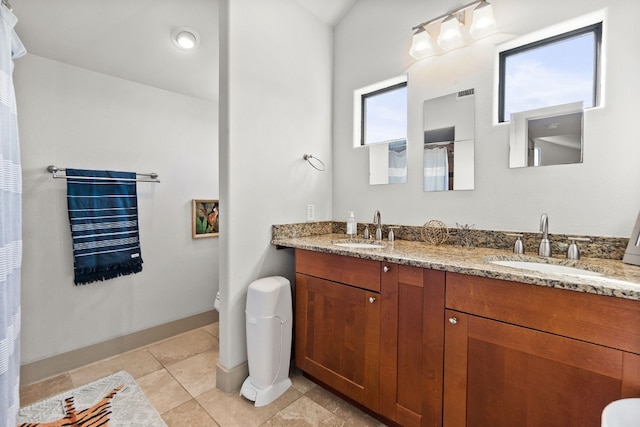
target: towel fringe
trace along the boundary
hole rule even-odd
[[[82,268],[76,268],[74,271],[75,275],[74,280],[75,285],[83,285],[95,282],[107,280],[127,275],[138,273],[142,271],[142,259],[125,262],[115,265],[111,265],[104,267]]]

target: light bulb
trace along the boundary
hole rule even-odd
[[[460,23],[455,15],[451,15],[441,22],[440,33],[437,39],[437,43],[442,49],[447,50],[453,49],[463,45],[464,41],[460,28]]]
[[[195,37],[192,33],[185,31],[181,31],[183,32],[178,33],[176,39],[179,46],[184,49],[191,49],[195,47],[195,41],[196,41]]]
[[[497,28],[491,4],[483,0],[473,11],[473,21],[470,30],[470,35],[475,39],[479,39],[495,32]]]
[[[419,29],[414,35],[412,45],[409,52],[411,56],[417,59],[421,59],[433,55],[435,52],[435,46],[433,41],[430,35],[427,31],[423,29]]]
[[[181,27],[174,30],[171,35],[171,40],[174,45],[178,48],[182,50],[193,50],[198,46],[200,41],[198,33],[194,29],[187,27]]]

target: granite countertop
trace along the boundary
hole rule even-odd
[[[333,245],[337,241],[346,241],[346,235],[330,233],[305,237],[285,238],[275,238],[271,243],[279,247],[288,247],[375,260],[426,268],[550,287],[635,300],[640,300],[640,267],[626,264],[619,260],[592,258],[583,258],[577,261],[561,257],[543,258],[533,255],[516,255],[509,251],[497,249],[473,248],[466,248],[450,245],[437,246],[418,241],[397,240],[392,243],[383,240],[384,248],[350,248]],[[497,265],[490,262],[492,260],[537,261],[576,267],[601,273],[603,276],[585,276],[545,273]]]

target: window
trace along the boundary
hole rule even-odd
[[[373,92],[362,95],[362,139],[361,144],[366,145],[385,142],[390,143],[402,140],[406,140],[407,130],[407,83],[403,82],[396,85]]]
[[[379,143],[391,143],[401,141],[406,141],[407,133],[407,75],[386,80],[354,91],[354,146],[366,146]]]
[[[598,105],[600,48],[602,36],[602,21],[576,30],[504,51],[499,54],[499,122],[509,121],[512,113],[582,101],[585,109]]]

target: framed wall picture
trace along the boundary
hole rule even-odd
[[[192,199],[192,238],[219,237],[219,200]]]

